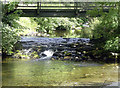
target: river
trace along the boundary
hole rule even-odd
[[[55,61],[49,60],[43,60],[39,61],[29,60],[14,60],[8,59],[4,61],[3,62],[2,68],[3,86],[79,86],[98,85],[98,86],[103,84],[105,82],[106,84],[110,84],[113,82],[117,82],[118,80],[118,69],[116,64],[101,64],[93,62],[77,62],[67,61],[63,61],[53,60]]]
[[[98,86],[109,85],[115,82],[118,82],[118,65],[114,63],[101,63],[90,61],[81,61],[75,62],[77,61],[63,60],[53,60],[49,59],[45,60],[25,59],[11,58],[7,58],[3,60],[2,65],[2,85],[5,86]],[[32,45],[36,44],[34,41],[40,44],[42,43],[44,46],[45,44],[45,40],[44,43],[42,40],[43,38],[40,39],[38,38],[34,39],[28,38],[23,38],[22,43],[24,40],[24,44],[23,44],[25,49],[28,48],[27,49],[32,48],[27,46],[24,46],[28,44],[30,46]],[[49,45],[50,47],[50,43],[49,38],[48,41],[46,39],[47,43],[49,41]],[[76,42],[77,41],[73,41],[72,43]],[[25,43],[27,41],[30,41],[30,42],[29,42]],[[40,42],[36,41],[39,39],[39,41]],[[30,45],[31,42],[32,41],[32,44]],[[58,41],[57,37],[56,40]],[[57,42],[60,43],[61,41]],[[73,40],[72,38],[71,42]],[[69,43],[71,43],[70,40]],[[52,42],[51,42],[52,44],[54,43]],[[80,39],[75,39],[78,40]],[[56,46],[58,47],[57,44]],[[52,40],[51,38],[50,40]],[[55,40],[54,38],[53,40]],[[115,86],[117,86],[116,84]]]

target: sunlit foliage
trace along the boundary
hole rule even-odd
[[[17,7],[18,2],[10,2],[12,3],[2,4],[3,5],[2,12],[3,17],[2,20],[2,28],[1,26],[2,34],[2,47],[3,53],[10,54],[12,54],[12,51],[15,44],[19,39],[18,35],[17,37],[17,32],[21,31],[19,30],[15,30],[15,28],[17,28],[21,27],[17,21],[15,21],[19,19],[19,14],[20,16],[21,11],[15,10],[13,9]]]
[[[120,52],[119,50],[120,48],[120,38],[119,37],[115,37],[117,38],[114,38],[110,40],[107,41],[105,47],[106,50],[117,52]]]
[[[13,52],[12,51],[15,44],[20,38],[17,36],[17,31],[13,28],[5,24],[3,24],[2,27],[2,43],[3,53],[12,54]]]
[[[114,8],[110,7],[112,8],[110,8],[108,14],[107,12],[103,12],[103,10],[101,6],[101,10],[97,11],[97,14],[96,11],[97,8],[95,8],[95,10],[87,12],[93,16],[93,15],[95,16],[100,15],[100,17],[97,17],[91,20],[91,27],[93,35],[93,38],[97,39],[100,38],[104,39],[105,41],[100,43],[100,44],[102,43],[105,45],[101,47],[104,47],[105,50],[113,51],[114,52],[118,52],[120,48],[119,41],[118,42],[120,34],[120,33],[118,25],[118,20],[119,22],[118,16],[119,18],[118,11],[118,7]],[[104,5],[107,4],[114,5],[114,3],[109,3],[105,2],[100,4]],[[116,5],[118,5],[117,3]]]

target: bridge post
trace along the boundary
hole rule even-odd
[[[78,14],[78,2],[74,2],[74,7],[75,5],[74,10],[75,8],[75,14],[77,18]]]
[[[37,2],[37,15],[41,14],[40,13],[40,11],[39,11],[41,8],[41,2]]]
[[[120,29],[120,0],[118,3],[118,29]]]

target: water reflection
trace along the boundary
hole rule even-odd
[[[101,85],[101,83],[103,84],[105,80],[107,80],[106,83],[117,82],[118,78],[118,70],[116,66],[118,65],[114,64],[100,64],[93,62],[95,63],[89,62],[79,62],[63,61],[59,61],[45,60],[37,61],[30,60],[26,61],[8,61],[5,63],[3,63],[3,86],[72,86],[77,85],[75,86],[84,85],[88,85],[97,84]]]

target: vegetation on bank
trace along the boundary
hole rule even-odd
[[[38,18],[21,18],[19,17],[22,12],[22,11],[14,10],[15,7],[16,9],[19,2],[10,2],[12,3],[4,4],[2,10],[3,8],[2,29],[1,27],[2,33],[2,47],[3,53],[10,55],[13,53],[14,47],[14,46],[18,40],[19,40],[21,35],[27,36],[27,34],[31,34],[30,35],[35,33],[35,36],[39,36],[56,37],[73,37],[88,38],[98,40],[96,39],[100,40],[101,38],[101,41],[97,41],[96,46],[103,49],[103,50],[116,53],[120,53],[120,39],[120,34],[118,22],[119,21],[118,17],[119,17],[118,11],[118,7],[116,8],[111,8],[109,12],[108,13],[104,12],[101,9],[100,11],[96,13],[96,9],[87,13],[91,15],[94,14],[94,17],[90,17],[78,18],[62,18],[64,17],[59,18],[55,17],[55,18],[44,17]],[[100,15],[102,15],[99,17],[95,17],[95,16]],[[107,3],[102,3],[103,5]],[[12,14],[11,12],[12,10]]]
[[[95,14],[97,15],[101,15],[101,17],[98,17],[97,20],[92,21],[98,24],[95,25],[93,24],[92,23],[93,27],[93,38],[97,39],[101,39],[105,41],[100,42],[101,47],[105,50],[108,50],[110,52],[117,52],[115,53],[119,52],[120,54],[119,48],[120,50],[120,34],[119,25],[119,21],[118,17],[120,16],[118,13],[118,9],[119,7],[115,8],[111,8],[108,13],[100,11],[99,10],[97,14],[95,11],[92,11],[87,13],[91,13],[95,15]],[[104,5],[105,4],[107,3],[100,3]],[[111,3],[111,5],[114,5],[114,3]]]
[[[2,19],[2,23],[1,27],[2,33],[2,50],[3,54],[8,54],[9,55],[13,53],[13,49],[15,44],[20,38],[21,37],[17,35],[18,32],[22,30],[17,30],[15,29],[21,27],[17,22],[17,21],[19,18],[20,14],[17,13],[21,13],[21,11],[15,10],[14,12],[14,8],[16,8],[16,7],[18,3],[19,2],[13,3],[15,2],[12,2],[7,4],[2,4],[2,8],[3,6],[2,11],[2,17],[3,15]],[[10,12],[13,11],[13,13]]]

